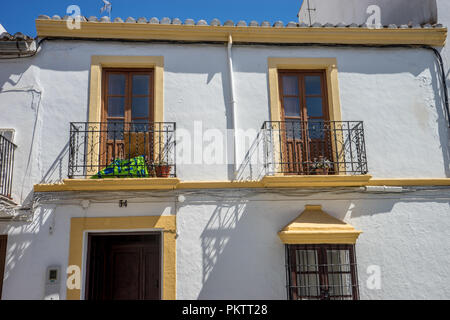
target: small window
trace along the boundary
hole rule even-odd
[[[288,298],[292,300],[355,300],[359,299],[357,276],[356,261],[353,245],[287,245],[287,264]]]

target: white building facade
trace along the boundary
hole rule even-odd
[[[0,129],[13,129],[14,156],[11,187],[3,193],[0,233],[4,253],[2,299],[428,299],[446,299],[450,297],[448,281],[450,213],[450,179],[447,108],[437,54],[430,48],[443,49],[447,34],[446,27],[381,29],[336,27],[302,27],[294,23],[269,25],[194,22],[165,19],[145,21],[83,21],[80,29],[69,29],[62,18],[41,16],[36,22],[39,39],[36,52],[14,59],[0,59]],[[11,36],[3,42],[24,41]]]

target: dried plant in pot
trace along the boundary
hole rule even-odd
[[[315,158],[314,157],[314,161],[312,163],[311,167],[313,171],[316,175],[328,175],[331,168],[333,168],[333,163],[326,158],[322,156],[320,156],[319,159]]]

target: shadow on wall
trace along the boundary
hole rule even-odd
[[[261,128],[252,142],[251,140],[247,146],[247,139],[240,139],[243,140],[246,152],[243,161],[240,163],[234,178],[233,180],[238,181],[250,181],[261,180],[267,173],[266,163],[264,163],[264,159],[267,160],[270,155],[266,154],[264,149],[265,143],[265,134],[272,134],[269,132],[265,132]],[[252,138],[250,137],[243,137],[246,138]]]
[[[349,221],[358,230],[358,220],[352,219],[367,216],[390,213],[398,200],[392,200],[381,203],[379,198],[371,204],[365,200],[326,200],[327,196],[317,201],[318,195],[302,195],[301,191],[292,189],[268,194],[264,201],[254,201],[248,200],[255,191],[246,191],[231,199],[218,202],[200,236],[202,251],[202,286],[197,299],[286,299],[286,279],[284,246],[278,236],[278,232],[293,220],[303,211],[306,204],[323,204],[326,212],[343,221]],[[378,243],[368,242],[365,249],[373,245],[378,247]],[[366,281],[365,275],[361,273],[361,283]],[[372,232],[381,226],[374,226],[374,230],[366,230]],[[364,241],[365,233],[359,238]]]
[[[432,86],[435,93],[436,108],[438,115],[437,121],[439,136],[444,160],[445,172],[447,177],[450,177],[450,132],[449,127],[450,119],[447,119],[447,115],[445,109],[444,97],[442,85],[443,81],[446,81],[446,79],[442,79],[442,75],[440,71],[440,67],[436,59],[433,67],[435,68],[433,72],[431,72],[432,78]]]
[[[8,234],[8,246],[5,264],[3,297],[6,299],[43,299],[43,282],[45,279],[45,266],[41,263],[41,259],[46,259],[50,243],[46,241],[39,241],[40,236],[47,237],[50,226],[54,217],[54,210],[51,208],[41,208],[35,214],[32,222],[28,223],[17,223],[0,226],[0,233],[4,234]]]
[[[443,95],[441,75],[438,62],[433,52],[428,49],[414,49],[384,48],[374,49],[368,48],[366,54],[349,61],[342,59],[339,62],[339,69],[342,74],[349,73],[360,73],[368,75],[386,75],[407,73],[412,75],[419,86],[425,88],[430,84],[433,90],[434,99],[429,99],[421,95],[424,91],[409,92],[411,96],[418,96],[414,100],[414,104],[408,105],[410,109],[411,113],[399,120],[404,122],[414,116],[417,122],[411,123],[411,128],[417,128],[418,124],[430,137],[435,137],[435,134],[427,123],[427,119],[425,116],[430,114],[429,109],[437,113],[436,126],[438,130],[439,139],[443,160],[446,177],[450,177],[450,139]],[[374,140],[383,141],[386,139],[386,134],[395,135],[396,138],[400,138],[406,141],[410,138],[411,132],[405,131],[402,126],[392,127],[389,132],[384,132],[378,129],[380,124],[367,118],[364,122],[368,151],[370,148],[370,139]],[[396,56],[391,58],[380,64],[367,63],[371,60],[375,61],[379,50],[380,53],[392,51],[397,52]],[[355,97],[363,102],[361,103],[367,103],[366,99],[370,96],[370,92],[364,92]],[[396,165],[401,165],[402,154],[389,158]],[[401,94],[401,89],[397,92],[391,92],[392,97],[391,101],[395,103],[397,96]],[[406,64],[402,61],[404,55],[410,55],[412,63]],[[385,112],[381,116],[385,117],[387,121],[393,121],[390,113]],[[425,59],[420,56],[424,52],[428,52],[430,59]],[[430,81],[422,74],[428,70],[431,76]],[[369,169],[371,163],[369,158]],[[393,152],[389,155],[394,156]],[[377,103],[376,100],[371,103]],[[341,106],[345,109],[345,105]]]
[[[69,141],[62,149],[58,155],[55,160],[47,171],[43,176],[40,182],[42,184],[47,184],[59,182],[68,177],[69,153]]]
[[[223,203],[217,206],[201,236],[203,272],[202,279],[203,284],[197,299],[284,299],[284,289],[283,282],[284,276],[283,246],[277,237],[276,230],[272,230],[272,234],[267,234],[267,226],[264,222],[264,218],[253,214],[249,214],[246,202],[239,200],[234,200],[227,203]],[[258,232],[256,235],[253,228],[258,227]]]

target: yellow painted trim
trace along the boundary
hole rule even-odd
[[[127,217],[105,218],[71,218],[69,261],[69,265],[76,265],[82,268],[83,262],[83,252],[85,233],[86,231],[117,230],[126,230],[159,229],[163,231],[163,272],[162,276],[163,284],[163,289],[162,298],[165,300],[176,300],[176,216],[147,216],[145,217]],[[81,299],[81,290],[77,289],[67,289],[67,300],[77,300]]]
[[[323,211],[321,205],[306,205],[304,210],[301,214],[278,233],[279,236],[282,242],[286,244],[355,244],[357,239],[362,232],[362,231],[357,230],[352,226],[329,215]]]
[[[326,73],[328,104],[330,121],[342,121],[341,112],[338,78],[337,58],[286,58],[268,57],[268,63],[270,104],[271,116],[271,121],[281,121],[282,106],[281,105],[281,99],[279,91],[279,81],[278,72],[283,69],[294,70],[324,70]],[[332,153],[334,158],[336,154],[342,154],[339,149],[343,146],[333,144],[332,147],[335,152]],[[278,139],[274,138],[275,144],[274,148],[275,150],[274,154],[279,155],[281,146],[276,143]],[[343,163],[346,162],[338,159],[329,159],[336,163]],[[341,137],[332,137],[331,141],[340,141]],[[345,174],[345,166],[342,166],[338,171]],[[275,168],[276,172],[282,172],[282,168]],[[281,163],[280,159],[275,159],[275,163]],[[340,135],[339,131],[337,134]]]
[[[398,29],[340,28],[295,28],[251,27],[206,26],[172,25],[126,23],[113,23],[81,22],[81,29],[67,29],[66,21],[46,20],[36,20],[37,37],[57,37],[103,39],[152,40],[189,41],[227,41],[230,34],[232,35],[234,42],[259,43],[324,43],[347,44],[374,44],[378,45],[397,44],[409,44],[439,46],[444,46],[447,35],[447,28],[409,29]]]
[[[89,111],[89,122],[94,123],[101,122],[102,104],[102,82],[103,68],[150,68],[154,69],[154,122],[164,122],[164,95],[163,91],[164,67],[164,56],[103,56],[93,55],[91,59],[90,86]],[[100,143],[96,143],[92,147],[91,142],[100,140],[100,135],[97,129],[89,132],[87,149],[94,151],[89,153],[91,158],[88,158],[87,161],[90,165],[87,171],[87,176],[91,176],[97,173],[98,169],[98,156],[100,149]],[[157,142],[159,137],[155,136],[155,145]],[[159,150],[156,146],[155,150]]]
[[[371,179],[368,184],[368,186],[450,186],[450,178],[392,178],[382,179],[376,178],[378,179]]]
[[[328,91],[330,121],[342,121],[341,112],[339,90],[338,79],[337,58],[286,58],[268,57],[269,80],[270,105],[271,115],[271,121],[281,121],[281,106],[279,90],[278,75],[278,70],[284,69],[299,70],[313,70],[318,69],[326,71],[326,76]]]
[[[368,175],[357,175],[353,176],[349,175],[348,176],[340,175],[331,175],[325,176],[317,175],[315,176],[268,176],[264,177],[261,181],[266,188],[295,187],[295,188],[302,187],[352,187],[363,186],[367,185],[370,180],[372,176]]]
[[[264,184],[260,181],[241,181],[243,182],[235,181],[221,181],[213,182],[215,181],[210,182],[200,181],[196,182],[195,180],[191,182],[181,182],[177,185],[177,189],[230,189],[253,188],[263,188]]]
[[[143,190],[171,190],[175,189],[180,180],[176,178],[119,178],[113,179],[65,179],[62,184],[42,184],[34,186],[34,192],[51,192],[74,191],[120,191]]]
[[[91,63],[90,90],[89,117],[89,122],[101,122],[102,90],[102,68],[154,68],[154,122],[164,122],[164,104],[163,82],[164,76],[164,56],[91,56]]]
[[[81,179],[67,179],[59,184],[40,184],[34,185],[34,192],[53,192],[76,191],[116,191],[139,190],[164,190],[187,189],[229,189],[252,188],[290,188],[329,187],[352,187],[375,186],[450,186],[450,178],[410,179],[372,179],[371,175],[345,176],[329,175],[327,176],[267,176],[259,181],[245,181],[241,182],[223,181],[189,181],[183,182],[176,178],[141,178],[119,179],[103,179],[99,180]]]

